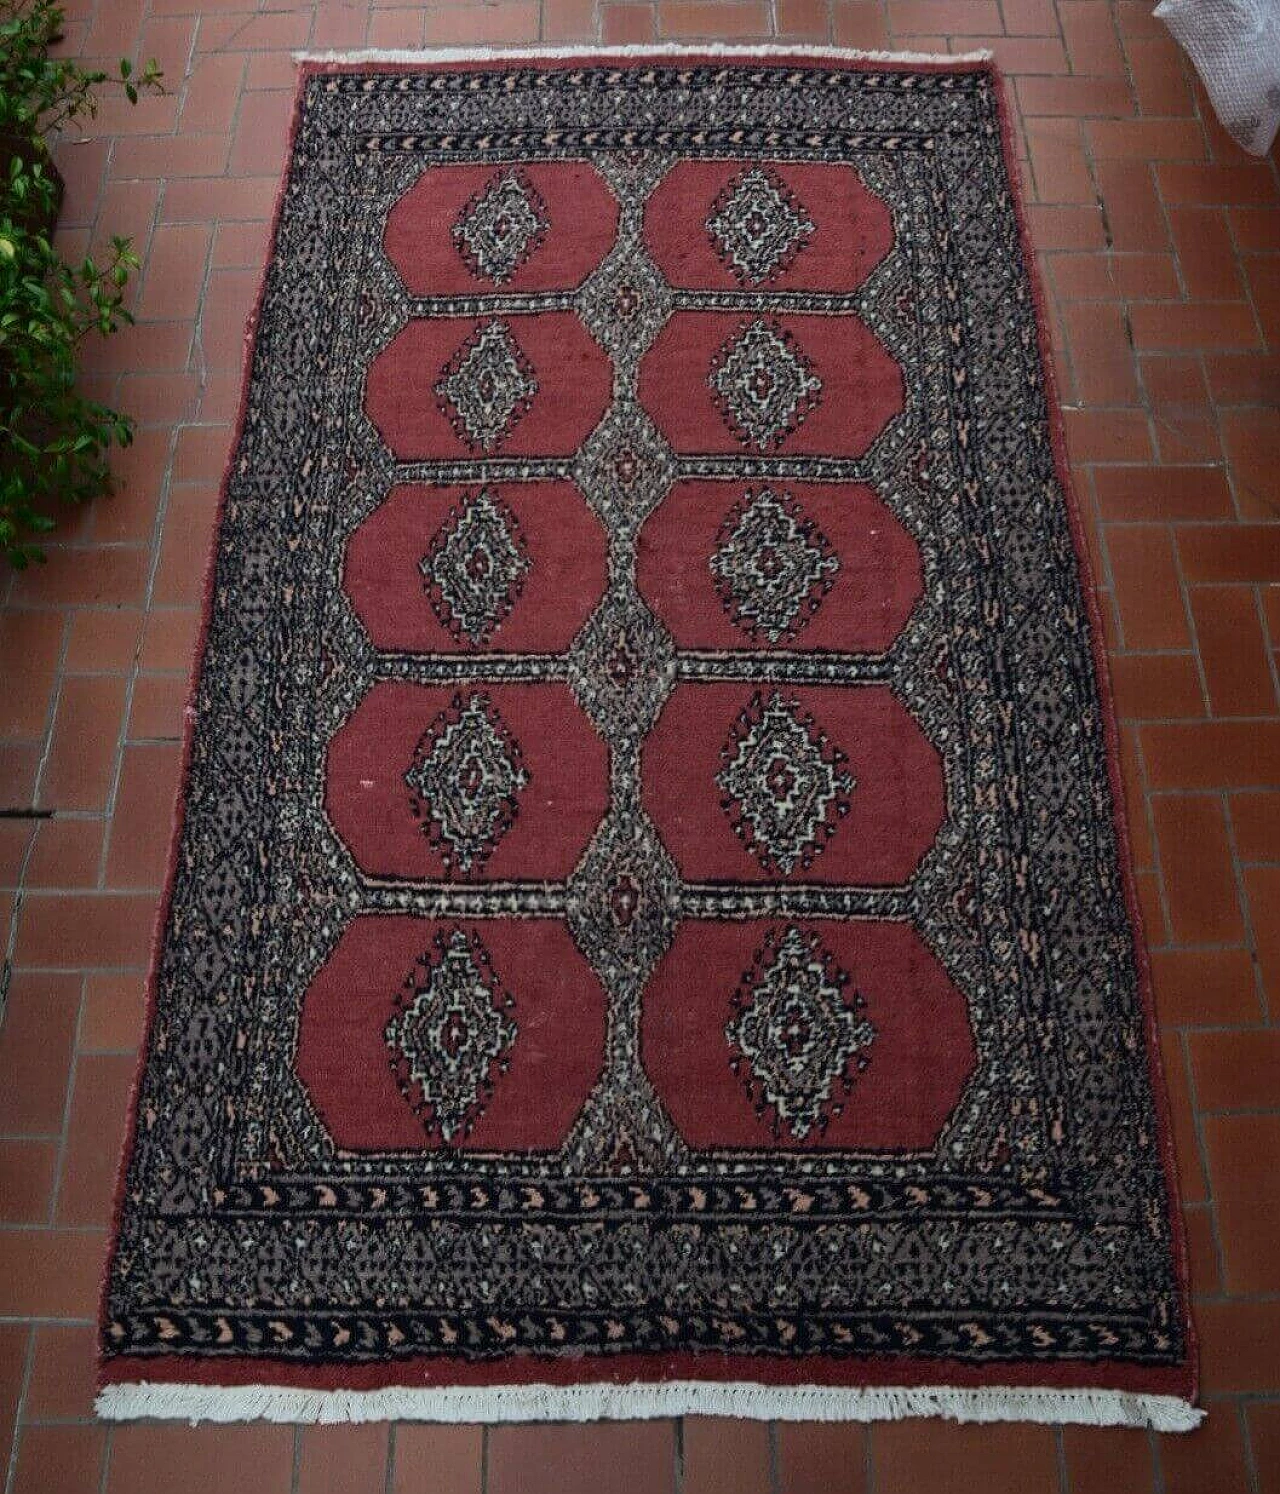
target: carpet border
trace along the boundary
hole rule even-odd
[[[825,45],[660,43],[612,47],[588,43],[577,45],[294,52],[298,72],[288,136],[257,293],[244,329],[240,391],[205,568],[200,629],[188,677],[179,784],[172,814],[166,874],[152,933],[144,1026],[130,1097],[100,1289],[97,1415],[104,1420],[163,1419],[228,1422],[254,1419],[319,1423],[394,1420],[454,1422],[622,1419],[708,1414],[756,1419],[877,1421],[929,1415],[964,1422],[1016,1421],[1138,1427],[1171,1432],[1192,1431],[1207,1414],[1198,1407],[1198,1343],[1191,1314],[1187,1243],[1172,1135],[1171,1104],[1160,1051],[1156,1011],[1121,778],[1119,733],[1092,558],[1068,460],[1040,267],[1031,240],[1008,83],[990,49],[954,54],[859,50]],[[1175,1271],[1182,1289],[1186,1360],[1163,1373],[1180,1381],[1177,1394],[1056,1384],[990,1385],[793,1385],[707,1379],[500,1385],[411,1386],[358,1390],[217,1381],[217,1364],[195,1363],[195,1378],[177,1379],[181,1357],[156,1366],[158,1377],[136,1382],[138,1360],[102,1356],[110,1279],[120,1241],[127,1176],[137,1134],[139,1093],[154,1038],[162,946],[174,895],[195,733],[195,699],[207,652],[219,545],[235,460],[243,439],[255,345],[309,78],[376,64],[405,70],[472,63],[703,60],[837,62],[847,66],[985,72],[992,77],[1000,117],[1002,148],[1034,309],[1055,469],[1067,511],[1090,628],[1118,847],[1143,1007],[1146,1047],[1168,1200]],[[948,1362],[898,1360],[899,1372],[946,1373]],[[1061,1360],[1054,1369],[1086,1378],[1091,1365]]]

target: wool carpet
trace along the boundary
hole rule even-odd
[[[104,1297],[100,1409],[106,1417],[513,1419],[706,1413],[825,1418],[934,1414],[1184,1427],[1198,1421],[1182,1242],[1099,635],[1062,450],[999,79],[988,61],[704,53],[307,62],[213,558],[171,879],[159,927],[149,1026]]]

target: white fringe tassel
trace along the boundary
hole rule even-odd
[[[890,64],[946,63],[961,64],[991,61],[994,52],[987,49],[958,54],[940,54],[897,51],[865,51],[818,45],[780,43],[745,45],[709,42],[701,44],[635,44],[624,46],[593,45],[516,47],[428,48],[409,50],[368,49],[347,51],[301,51],[293,54],[294,62],[347,64],[358,63],[404,63],[425,65],[504,59],[553,60],[572,59],[656,58],[688,56],[709,56],[742,59],[780,57],[838,60],[856,60]]]
[[[108,1385],[97,1395],[96,1410],[104,1420],[156,1418],[217,1422],[256,1420],[295,1423],[347,1423],[402,1420],[473,1423],[667,1418],[695,1414],[767,1420],[808,1421],[870,1421],[932,1416],[963,1422],[1018,1421],[1140,1427],[1168,1433],[1194,1430],[1205,1414],[1179,1397],[1086,1389],[1014,1388],[772,1386],[738,1382],[672,1381],[620,1384],[601,1382],[566,1386],[518,1385],[495,1387],[392,1387],[370,1391],[302,1389],[267,1385],[219,1386],[149,1382]]]

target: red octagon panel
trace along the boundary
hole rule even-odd
[[[448,165],[428,168],[389,213],[383,247],[411,295],[449,295],[498,290],[511,293],[577,288],[607,254],[616,236],[618,204],[597,172],[585,162],[524,164],[517,176],[536,196],[545,227],[525,258],[500,285],[476,273],[459,248],[454,229],[464,218],[470,205],[510,174],[510,168],[496,169],[492,166]]]
[[[560,920],[478,921],[459,925],[409,917],[364,916],[351,925],[305,994],[295,1068],[336,1145],[349,1150],[443,1149],[521,1151],[552,1149],[562,1143],[603,1066],[605,995]],[[495,982],[515,999],[508,1014],[516,1029],[505,1074],[491,1067],[492,1096],[469,1133],[446,1142],[420,1120],[398,1084],[384,1032],[397,1011],[397,996],[418,959],[432,949],[433,936],[458,929],[479,939],[489,957]]]
[[[573,455],[601,419],[613,391],[610,359],[574,313],[547,312],[534,316],[514,316],[502,321],[537,386],[524,413],[516,416],[487,451],[468,446],[436,388],[454,360],[465,359],[466,345],[494,323],[494,319],[456,318],[414,319],[378,354],[368,370],[365,407],[389,448],[401,459],[450,459],[474,455],[530,456]]]
[[[783,874],[766,868],[735,833],[717,777],[725,763],[722,753],[742,712],[758,689],[749,683],[684,683],[676,688],[643,750],[643,790],[645,805],[686,881],[790,882],[859,885],[899,885],[908,879],[936,836],[945,815],[945,786],[941,760],[907,710],[885,686],[843,687],[777,686],[778,695],[812,718],[831,746],[843,752],[856,783],[848,797],[849,809],[811,865]],[[762,686],[758,693],[767,700],[774,687]]]
[[[479,488],[398,485],[349,538],[344,567],[344,586],[375,647],[390,651],[472,652],[503,651],[557,652],[566,649],[604,592],[606,581],[606,543],[603,531],[575,486],[564,483],[486,485],[509,511],[523,538],[527,567],[509,613],[479,646],[449,630],[432,606],[419,564],[438,536]]]
[[[641,530],[638,548],[638,583],[641,591],[681,647],[727,649],[760,648],[824,649],[873,652],[886,651],[901,630],[923,589],[917,544],[868,487],[825,484],[758,482],[746,488],[736,483],[684,482],[677,484]],[[800,521],[814,524],[839,564],[833,582],[798,635],[776,641],[764,634],[752,634],[734,622],[722,599],[711,563],[724,537],[720,531],[737,505],[766,490],[797,504]]]
[[[325,804],[334,829],[365,873],[387,878],[489,881],[507,878],[559,880],[569,876],[608,806],[608,751],[564,684],[507,684],[456,690],[385,681],[375,685],[329,744]],[[518,794],[515,820],[484,861],[463,872],[449,868],[412,811],[412,794],[404,779],[420,739],[442,712],[478,694],[485,696],[520,751],[529,784]]]
[[[762,320],[737,313],[679,312],[671,317],[641,364],[638,389],[639,399],[676,452],[718,454],[762,450],[783,455],[812,454],[849,459],[863,454],[903,405],[904,391],[901,369],[873,334],[858,318],[796,315],[764,320],[764,325],[790,343],[790,357],[803,360],[807,378],[820,380],[821,388],[804,418],[779,440],[760,446],[745,444],[722,411],[710,376],[722,353]]]
[[[812,224],[812,232],[801,236],[792,258],[763,283],[767,290],[847,293],[857,288],[893,245],[892,221],[887,207],[867,190],[851,166],[775,162],[763,164],[773,186],[789,194],[796,209]],[[719,252],[707,222],[716,216],[720,197],[744,172],[743,162],[687,161],[677,164],[654,191],[645,208],[645,240],[656,262],[673,286],[693,288],[737,288],[741,284]]]
[[[780,1125],[770,1105],[757,1114],[758,1093],[749,1094],[745,1067],[737,1074],[731,1069],[732,1045],[726,1029],[735,1016],[733,979],[708,981],[708,972],[748,972],[754,968],[769,935],[778,940],[788,924],[765,919],[746,923],[685,923],[646,989],[642,1018],[642,1063],[682,1136],[693,1147],[798,1150],[902,1151],[930,1148],[960,1096],[975,1063],[975,1048],[964,999],[910,924],[820,921],[793,926],[816,938],[850,980],[843,993],[847,1005],[856,991],[864,1003],[857,1014],[875,1029],[865,1052],[867,1067],[855,1075],[851,1093],[836,1092],[844,1107],[822,1131],[815,1125],[801,1139]]]

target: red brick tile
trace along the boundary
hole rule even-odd
[[[1253,866],[1246,869],[1244,874],[1246,891],[1257,948],[1258,959],[1272,1012],[1280,1011],[1280,866]]]
[[[91,1426],[33,1426],[22,1429],[19,1437],[18,1460],[12,1494],[90,1494],[98,1489],[106,1443],[106,1428]]]
[[[663,0],[658,9],[659,35],[665,37],[722,37],[765,36],[770,31],[767,7],[758,0]]]
[[[0,657],[5,663],[3,734],[19,737],[43,737],[48,722],[53,691],[62,653],[65,618],[57,612],[26,612],[11,610],[0,615]]]
[[[1179,531],[1178,544],[1182,566],[1188,581],[1194,583],[1253,582],[1280,582],[1280,526],[1254,524],[1250,525],[1209,525],[1189,527]]]
[[[1209,300],[1237,299],[1243,295],[1243,288],[1236,262],[1235,253],[1223,209],[1184,206],[1170,208],[1169,217],[1179,262],[1189,295],[1194,299]]]
[[[286,53],[255,52],[248,55],[244,86],[246,90],[281,91],[286,92],[292,101],[296,79],[296,68],[291,56]],[[286,129],[291,122],[291,118],[286,123]]]
[[[1104,226],[1100,209],[1091,206],[1047,205],[1033,203],[1026,206],[1025,215],[1034,245],[1042,253],[1054,250],[1102,249],[1105,242]]]
[[[55,817],[40,822],[26,873],[25,884],[27,888],[66,889],[88,888],[97,886],[106,821],[99,817],[77,819]]]
[[[229,143],[225,134],[184,134],[180,135],[138,136],[118,141],[112,160],[112,177],[127,179],[150,179],[219,177],[227,170]]]
[[[896,36],[913,34],[987,36],[1004,31],[999,10],[993,0],[888,0],[890,28]]]
[[[1166,299],[1180,294],[1174,260],[1170,255],[1150,253],[1111,254],[1084,253],[1080,254],[1055,254],[1049,261],[1052,277],[1059,296],[1062,300]]]
[[[269,225],[265,223],[225,223],[215,229],[211,262],[212,269],[239,268],[261,268],[268,256]]]
[[[1146,162],[1107,159],[1095,162],[1095,170],[1106,211],[1111,247],[1121,250],[1142,250],[1163,251],[1168,248],[1169,238],[1163,210],[1155,188],[1151,167]]]
[[[108,850],[106,885],[115,888],[161,888],[166,867],[172,817],[178,789],[180,748],[173,746],[131,746],[125,750]]]
[[[1189,653],[1130,653],[1114,655],[1110,661],[1111,677],[1118,715],[1121,720],[1141,720],[1202,717],[1206,715],[1199,676],[1193,655]]]
[[[1154,842],[1147,819],[1144,774],[1137,745],[1136,730],[1123,724],[1120,728],[1120,753],[1124,790],[1124,805],[1127,817],[1131,853],[1135,868],[1144,870],[1154,867]]]
[[[14,977],[8,994],[4,1021],[0,1028],[0,1134],[55,1135],[61,1132],[65,1097],[81,996],[81,983],[76,977],[20,972]]]
[[[545,0],[543,8],[542,39],[549,41],[592,40],[595,36],[595,9],[594,0]]]
[[[209,486],[211,492],[221,480],[227,463],[232,439],[232,431],[228,425],[218,424],[187,427],[179,432],[174,455],[173,483],[178,484],[201,483]]]
[[[97,214],[110,141],[104,138],[94,139],[87,136],[60,140],[53,155],[63,177],[65,189],[58,220],[60,230],[79,225],[91,225]]]
[[[1195,120],[1162,119],[1158,120],[1108,120],[1088,121],[1085,126],[1086,138],[1095,158],[1126,158],[1146,161],[1189,159],[1202,159],[1205,153],[1203,137]]]
[[[15,1420],[26,1368],[29,1339],[29,1330],[26,1324],[0,1324],[0,1467],[8,1468],[12,1444]]]
[[[36,833],[36,822],[0,818],[0,888],[15,888]]]
[[[1059,0],[1059,16],[1073,71],[1085,75],[1119,75],[1125,72],[1125,62],[1118,40],[1110,7],[1104,0]]]
[[[1210,349],[1247,348],[1258,344],[1258,332],[1252,310],[1246,303],[1226,302],[1148,302],[1135,304],[1129,309],[1134,343],[1139,349],[1174,348],[1201,348]]]
[[[1259,1479],[1258,1488],[1259,1494],[1280,1494],[1280,1402],[1256,1402],[1247,1406],[1246,1411],[1250,1438]]]
[[[189,688],[186,675],[177,673],[139,675],[135,684],[128,727],[129,741],[181,741],[183,726],[183,714],[188,698]]]
[[[1111,526],[1107,532],[1107,544],[1126,649],[1138,650],[1177,649],[1188,647],[1189,637],[1171,537],[1167,529],[1152,525]]]
[[[1237,852],[1242,862],[1280,862],[1280,793],[1258,792],[1232,795],[1230,799],[1231,820]]]
[[[245,66],[244,58],[238,54],[222,55],[198,55],[187,79],[180,118],[183,134],[229,136],[233,124]]]
[[[206,52],[262,50],[288,50],[306,45],[310,26],[310,7],[268,12],[254,11],[252,7],[241,3],[238,10],[245,13],[206,16],[202,22],[199,35],[200,50]]]
[[[655,9],[652,4],[605,4],[601,11],[601,31],[603,43],[610,45],[624,45],[652,41],[656,35]]]
[[[19,920],[16,963],[38,968],[75,969],[138,967],[146,964],[155,900],[150,894],[61,894],[37,892],[26,897]]]
[[[213,492],[202,490],[188,494],[175,495],[167,510],[152,600],[161,605],[196,605],[202,600],[206,573],[211,549],[217,499]]]
[[[132,1055],[81,1055],[77,1060],[66,1140],[67,1149],[57,1207],[56,1222],[67,1226],[109,1223],[118,1163],[125,1133],[127,1104],[136,1066]]]
[[[813,41],[825,41],[830,39],[830,12],[825,0],[777,0],[777,29],[780,37],[793,37]]]
[[[1236,241],[1242,251],[1255,252],[1280,249],[1280,209],[1268,206],[1262,207],[1233,207],[1230,216]]]
[[[1058,1488],[1055,1442],[1052,1428],[1019,1424],[999,1426],[959,1425],[938,1420],[908,1420],[875,1425],[870,1431],[875,1494],[970,1494],[978,1487],[986,1494],[1028,1494],[1032,1491],[1050,1491]]]
[[[1251,586],[1191,587],[1190,598],[1199,648],[1204,665],[1212,714],[1224,716],[1247,716],[1275,714],[1276,700],[1267,643],[1264,637],[1257,602]]]
[[[1222,1292],[1220,1266],[1211,1205],[1183,1207],[1187,1251],[1191,1288],[1193,1299],[1218,1295]]]
[[[1120,306],[1104,302],[1075,302],[1061,308],[1071,350],[1077,395],[1083,403],[1097,405],[1122,405],[1139,403],[1140,393],[1126,322],[1126,314]]]
[[[1129,89],[1123,78],[1095,77],[1025,77],[1017,79],[1016,90],[1023,113],[1028,116],[1049,115],[1116,117],[1130,117],[1134,111]]]
[[[0,1224],[44,1224],[48,1222],[57,1163],[57,1150],[54,1142],[37,1140],[0,1140]]]
[[[301,1430],[296,1494],[386,1494],[389,1435],[388,1428],[382,1424],[313,1426]],[[421,1487],[441,1488],[435,1477]]]
[[[41,804],[58,810],[99,809],[105,805],[115,770],[116,746],[124,704],[125,681],[119,676],[102,675],[96,676],[69,676],[63,681],[54,722],[53,741],[41,781],[40,794]]]
[[[1231,495],[1223,471],[1209,467],[1120,467],[1098,468],[1093,476],[1102,518],[1113,521],[1169,521],[1195,519],[1230,518],[1233,514]]]
[[[1062,1430],[1063,1453],[1071,1494],[1153,1494],[1155,1476],[1151,1444],[1147,1432],[1135,1429],[1065,1426]]]
[[[1114,410],[1067,410],[1063,412],[1066,439],[1072,461],[1077,463],[1148,462],[1152,455],[1150,435],[1145,414],[1138,411]]]
[[[226,170],[231,175],[251,176],[282,168],[293,110],[293,96],[287,91],[247,94],[242,100],[232,148]]]
[[[246,332],[259,287],[260,275],[257,269],[218,270],[210,275],[200,322],[199,345],[209,368],[242,368]]]
[[[1274,1349],[1280,1339],[1280,1298],[1266,1301],[1207,1301],[1197,1304],[1195,1315],[1200,1340],[1202,1389],[1209,1396],[1238,1392],[1252,1393],[1280,1391],[1280,1357]]]
[[[778,1494],[865,1494],[869,1435],[864,1426],[829,1423],[780,1423],[777,1428]]]
[[[1056,36],[967,36],[956,39],[953,51],[985,49],[991,51],[998,66],[1009,77],[1061,75],[1067,71],[1066,53],[1062,43]],[[1089,200],[1080,196],[1065,200]]]
[[[69,673],[88,672],[125,672],[131,668],[135,660],[142,631],[144,613],[138,609],[121,609],[111,610],[87,609],[71,613],[68,619],[70,626],[64,666]]]
[[[415,1494],[428,1489],[434,1494],[480,1494],[482,1461],[482,1435],[480,1427],[404,1425],[397,1427],[393,1485],[388,1494]],[[518,1456],[510,1465],[510,1490],[523,1490]],[[567,1487],[562,1494],[572,1494]]]
[[[376,11],[369,15],[367,37],[369,46],[387,48],[415,48],[423,45],[425,22],[424,12],[418,8],[396,8]]]
[[[1060,30],[1056,9],[1052,0],[1003,0],[1001,7],[1006,31],[1011,35],[1044,35],[1057,36]]]
[[[96,1329],[90,1326],[42,1324],[36,1328],[31,1374],[24,1410],[25,1422],[84,1420],[92,1419],[96,1373]]]
[[[95,975],[87,978],[78,1047],[81,1052],[135,1050],[141,1041],[146,1016],[146,987],[141,971],[132,973]]]
[[[1160,352],[1140,354],[1143,383],[1154,405],[1206,409],[1210,403],[1201,357],[1195,354]]]
[[[138,317],[162,320],[182,320],[194,318],[198,311],[205,274],[210,235],[208,228],[194,225],[161,225],[155,231],[142,279],[142,288],[138,306]]]
[[[1274,409],[1266,410],[1229,410],[1222,413],[1221,420],[1224,442],[1236,483],[1241,512],[1252,518],[1275,518],[1280,509],[1280,417]]]
[[[769,1437],[767,1424],[692,1416],[683,1422],[682,1494],[771,1494]]]
[[[673,1432],[670,1422],[503,1426],[489,1432],[487,1494],[532,1494],[536,1487],[554,1488],[561,1494],[628,1494],[640,1488],[647,1494],[663,1494],[674,1487],[675,1466]]]
[[[1269,168],[1263,164],[1203,165],[1184,163],[1160,163],[1156,168],[1160,189],[1165,202],[1171,205],[1180,203],[1201,204],[1263,204],[1275,202],[1278,194],[1275,177]]]
[[[1198,1108],[1203,1112],[1238,1109],[1273,1109],[1280,1103],[1280,1030],[1263,1028],[1235,1032],[1223,1031],[1190,1033],[1189,1042]]]
[[[250,1424],[190,1427],[186,1426],[132,1424],[115,1427],[104,1494],[172,1494],[175,1468],[181,1470],[182,1494],[223,1494],[236,1489],[252,1490],[254,1494],[287,1494],[291,1487],[294,1434],[292,1427]]]
[[[47,608],[82,606],[110,607],[139,605],[144,592],[149,556],[145,548],[133,546],[117,546],[94,550],[91,557],[83,550],[49,546],[47,565],[30,569],[16,578],[10,600],[15,606],[31,605]]]
[[[19,1229],[0,1229],[0,1316],[89,1319],[95,1317],[106,1239],[103,1231]]]
[[[265,220],[270,216],[277,192],[278,179],[270,175],[250,178],[244,177],[216,180],[180,180],[169,182],[165,188],[160,211],[162,224],[207,224],[214,221]]]
[[[1149,724],[1139,729],[1151,787],[1155,789],[1185,788],[1190,789],[1260,787],[1280,785],[1280,724],[1266,721],[1243,723],[1224,722]]]
[[[1209,387],[1216,402],[1224,405],[1265,403],[1280,404],[1280,353],[1210,354],[1205,359]]]
[[[1125,42],[1125,50],[1140,112],[1144,115],[1165,116],[1188,116],[1194,114],[1195,107],[1193,95],[1187,82],[1181,52],[1166,35],[1151,39],[1130,39]]]
[[[1203,1130],[1224,1257],[1227,1290],[1231,1295],[1275,1292],[1280,1284],[1280,1216],[1272,1206],[1272,1185],[1280,1159],[1280,1114],[1215,1114],[1204,1117]]]
[[[173,671],[185,674],[190,670],[200,629],[200,613],[193,608],[157,608],[147,614],[139,664],[144,671]]]
[[[1247,1467],[1238,1407],[1220,1406],[1193,1432],[1183,1436],[1158,1438],[1165,1494],[1251,1494],[1251,1482]]]

